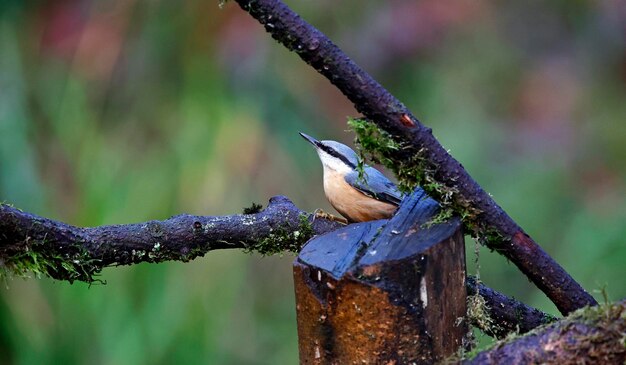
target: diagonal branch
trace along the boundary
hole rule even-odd
[[[408,184],[421,184],[428,193],[463,217],[466,227],[490,248],[505,256],[511,261],[552,300],[559,310],[565,314],[587,305],[597,304],[593,297],[589,294],[529,236],[503,210],[441,145],[432,134],[432,130],[421,123],[405,106],[358,66],[322,33],[306,22],[279,0],[237,0],[239,5],[262,24],[271,35],[288,49],[296,52],[301,58],[329,80],[354,103],[356,109],[380,128],[376,133],[366,129],[364,134],[358,134],[362,142],[367,142],[372,136],[389,135],[397,145],[377,150],[394,166],[400,180]],[[377,148],[374,144],[363,146],[371,152]]]
[[[106,266],[128,265],[143,262],[188,261],[216,249],[238,248],[265,254],[271,254],[286,251],[297,252],[310,237],[339,228],[340,224],[299,210],[289,199],[283,196],[277,196],[270,199],[268,208],[254,214],[241,214],[226,216],[206,216],[178,215],[163,221],[151,221],[142,223],[81,228],[34,215],[0,203],[0,275],[4,272],[23,274],[30,272],[72,282],[76,280],[92,282],[95,276]]]

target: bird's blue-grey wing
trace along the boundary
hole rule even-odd
[[[367,165],[364,169],[364,177],[360,179],[357,171],[352,171],[345,176],[345,181],[352,186],[364,194],[375,198],[381,201],[395,205],[399,205],[402,200],[402,193],[397,188],[395,184],[388,179],[376,169]]]

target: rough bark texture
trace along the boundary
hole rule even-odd
[[[21,273],[31,271],[61,280],[72,280],[92,281],[94,276],[105,266],[128,265],[143,262],[159,262],[168,260],[187,261],[216,249],[238,248],[268,254],[285,251],[297,252],[303,243],[314,235],[324,233],[341,227],[339,223],[321,218],[315,218],[309,213],[301,211],[286,197],[278,196],[270,199],[268,208],[254,214],[241,214],[226,216],[205,216],[179,215],[163,221],[151,221],[142,223],[84,228],[77,227],[24,212],[5,204],[0,204],[0,269]]]
[[[486,286],[478,281],[474,277],[468,276],[466,282],[468,295],[480,295],[484,300],[484,304],[486,307],[486,312],[490,320],[484,321],[473,320],[469,323],[479,328],[485,333],[493,337],[502,338],[511,333],[517,332],[522,333],[528,332],[539,326],[556,321],[557,318],[509,297]]]
[[[618,303],[587,308],[536,332],[531,333],[505,344],[499,344],[495,348],[480,353],[473,359],[463,361],[463,364],[598,364],[626,364],[626,300]]]
[[[429,171],[435,181],[448,192],[452,192],[450,197],[458,214],[468,217],[465,223],[491,248],[507,257],[549,297],[563,314],[568,313],[584,306],[597,304],[593,297],[589,294],[557,263],[514,222],[465,170],[441,145],[432,134],[431,129],[423,125],[405,106],[358,66],[322,33],[306,22],[279,0],[237,0],[239,5],[262,24],[272,37],[297,54],[307,63],[323,75],[354,103],[356,109],[404,146],[389,157],[400,166],[412,167],[419,165],[421,170]],[[427,192],[436,198],[440,198],[438,190],[429,188]]]
[[[405,199],[395,217],[388,221],[378,221],[354,224],[313,239],[303,249],[294,264],[294,277],[298,323],[300,361],[304,364],[385,364],[389,363],[406,364],[414,363],[429,364],[455,353],[462,343],[467,327],[460,319],[465,316],[465,253],[461,223],[456,217],[438,225],[428,223],[438,212],[438,204],[421,191]]]
[[[133,224],[87,228],[80,228],[25,212],[5,204],[0,204],[0,271],[34,272],[61,280],[75,280],[90,281],[103,267],[144,262],[159,262],[169,260],[187,261],[215,249],[237,248],[269,254],[279,250],[296,250],[310,237],[337,229],[344,225],[318,217],[310,226],[306,223],[312,219],[309,213],[301,211],[287,198],[279,196],[270,199],[270,205],[264,210],[255,214],[224,216],[202,216],[180,215],[164,221],[153,221]],[[488,333],[500,336],[519,328],[522,333],[550,320],[550,316],[507,297],[475,281],[470,277],[467,282],[468,296],[477,292],[485,299],[489,316],[493,319],[493,331],[485,329]]]

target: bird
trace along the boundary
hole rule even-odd
[[[357,169],[359,162],[357,154],[349,147],[341,143],[330,140],[319,141],[303,133],[299,133],[302,137],[314,146],[323,166],[323,183],[325,195],[330,203],[349,223],[361,222],[391,218],[402,201],[403,195],[394,184],[378,170],[363,163],[363,174],[361,178]]]

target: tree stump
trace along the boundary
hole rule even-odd
[[[406,198],[393,219],[353,224],[311,240],[303,249],[294,263],[294,282],[296,297],[300,360],[301,364],[429,364],[455,353],[460,346],[467,329],[464,319],[466,308],[465,268],[465,253],[462,226],[458,217],[442,223],[432,223],[439,210],[438,203],[419,190]]]

